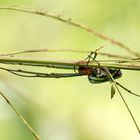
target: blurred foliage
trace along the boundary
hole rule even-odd
[[[112,101],[110,98],[110,84],[93,85],[89,83],[86,77],[63,79],[32,79],[17,77],[5,72],[0,72],[0,90],[10,98],[17,108],[20,113],[24,116],[37,131],[44,140],[119,140],[126,140],[139,139],[139,135],[130,117],[118,95],[116,94]],[[126,54],[126,52],[117,47],[102,40],[86,32],[79,29],[52,19],[30,14],[12,11],[8,11],[0,10],[0,53],[8,53],[28,49],[51,48],[67,48],[89,50],[94,50],[100,46],[105,45],[104,51],[119,54]],[[140,12],[140,0],[120,0],[116,1],[112,0],[76,0],[29,0],[0,0],[0,5],[25,5],[44,9],[44,8],[57,13],[61,13],[67,16],[82,22],[109,36],[117,39],[127,44],[135,50],[140,52],[140,44],[139,40],[140,32],[140,20],[139,16]],[[34,139],[7,104],[1,98],[0,103],[0,133],[0,139],[9,140],[23,139],[30,140]],[[118,81],[136,93],[140,90],[139,81],[140,73],[133,71],[123,71],[123,77]],[[137,120],[140,120],[139,105],[140,107],[139,99],[135,97],[126,95],[127,100]],[[52,58],[67,59],[75,58],[84,59],[86,56],[78,54],[78,56],[71,54],[45,53],[47,54],[41,56]],[[29,54],[23,56],[30,56]],[[40,57],[38,54],[36,57]]]

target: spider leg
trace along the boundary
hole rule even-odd
[[[98,64],[99,70],[98,74],[101,74],[100,65],[101,64],[97,61],[96,60],[98,53],[97,55],[97,51],[98,51],[105,46],[101,46],[101,47],[95,50],[94,55],[92,58],[93,52],[90,52],[92,53],[88,56],[89,58],[89,60],[86,65],[88,65],[90,61],[91,58],[92,60],[92,61],[96,62]]]
[[[122,85],[120,83],[116,82],[116,84],[129,93],[135,96],[140,97],[140,95],[136,94]]]
[[[87,67],[90,61],[91,58],[93,62],[94,60],[98,65],[100,69],[100,64],[94,59],[96,59],[98,54],[97,53],[98,51],[104,47],[105,46],[102,46],[98,48],[94,51],[96,52],[91,52],[89,56],[88,54],[88,57],[85,59],[89,59],[88,60],[86,65]],[[92,58],[93,53],[94,55]]]
[[[33,77],[48,78],[65,78],[72,77],[81,76],[85,74],[75,73],[52,73],[38,72],[29,71],[18,69],[11,69],[0,67],[1,70],[4,70],[16,75],[23,77]]]

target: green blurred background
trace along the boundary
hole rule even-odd
[[[129,114],[123,104],[118,94],[111,100],[110,97],[110,83],[95,85],[89,83],[86,77],[71,78],[65,79],[31,79],[18,77],[5,72],[0,72],[0,90],[12,100],[13,104],[17,107],[18,111],[24,116],[40,135],[43,140],[133,140],[138,140],[140,137]],[[127,54],[125,51],[82,30],[52,19],[41,16],[19,12],[2,10],[0,12],[0,53],[8,53],[28,49],[51,48],[68,48],[86,50],[94,50],[102,45],[106,45],[103,51],[118,54]],[[115,38],[129,45],[134,50],[140,52],[140,43],[139,39],[140,35],[140,0],[84,0],[32,0],[0,0],[0,5],[23,5],[45,9],[66,15],[66,17],[71,17],[80,21],[111,37]],[[0,102],[0,140],[32,140],[34,139],[30,133],[11,109],[1,97]],[[140,88],[139,84],[140,80],[140,73],[135,71],[123,71],[123,77],[118,81],[139,95]],[[40,57],[56,59],[83,59],[87,55],[62,53],[45,53],[45,55],[41,54],[41,56],[37,54],[33,56],[40,58]],[[140,100],[137,98],[127,94],[125,91],[122,91],[125,95],[127,101],[140,127],[140,114],[139,110],[140,104]],[[23,55],[25,57],[30,55]]]

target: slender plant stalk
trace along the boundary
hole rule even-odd
[[[42,49],[37,49],[27,50],[15,52],[6,54],[0,54],[0,56],[13,56],[21,54],[29,53],[44,52],[65,52],[80,53],[85,53],[90,54],[91,52],[95,53],[95,51],[90,51],[82,50],[68,49],[53,49],[46,48]],[[99,50],[97,54],[100,55],[109,57],[114,58],[128,59],[132,59],[130,57],[122,55],[118,55],[109,53],[99,52]]]
[[[90,27],[79,22],[75,21],[70,18],[67,18],[59,14],[57,14],[53,12],[49,12],[48,10],[44,10],[32,8],[25,6],[27,7],[23,7],[9,6],[2,6],[1,4],[0,9],[3,10],[11,10],[20,11],[28,13],[31,13],[39,15],[45,16],[61,21],[71,25],[77,27],[93,34],[102,39],[107,41],[124,49],[130,53],[131,54],[135,55],[136,57],[140,57],[140,54],[139,53],[134,51],[129,47],[121,42],[107,36],[102,34],[99,32],[98,32],[94,29]]]
[[[36,140],[41,140],[41,139],[34,129],[33,129],[23,116],[19,113],[9,99],[8,99],[1,91],[0,94],[5,100],[9,106],[10,106],[20,119],[22,121],[32,134]]]
[[[86,63],[87,65],[87,61],[66,61],[50,60],[39,60],[23,58],[6,57],[0,57],[0,63],[3,64],[19,65],[34,66],[47,67],[51,68],[66,69],[78,69],[79,66],[85,66]],[[122,69],[131,70],[135,70],[140,71],[140,62],[139,62],[140,60],[137,60],[134,64],[132,60],[128,61],[127,60],[124,62],[130,62],[128,63],[111,62],[107,62],[97,61],[99,62],[101,67],[115,68]],[[97,62],[93,61],[91,62],[89,62],[88,67],[98,67],[98,66]]]
[[[111,80],[114,84],[114,85],[118,92],[120,96],[123,101],[123,102],[125,105],[134,123],[140,135],[140,129],[131,111],[124,98],[118,87],[116,82],[107,68],[104,68],[106,72],[109,76]]]

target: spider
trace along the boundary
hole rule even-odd
[[[118,88],[118,86],[122,88],[128,92],[129,93],[136,96],[140,97],[140,95],[138,95],[129,90],[123,86],[119,83],[114,80],[117,79],[121,77],[122,75],[121,70],[117,68],[112,68],[102,67],[99,62],[94,59],[97,57],[97,52],[101,47],[100,48],[95,51],[96,52],[91,52],[85,60],[87,60],[85,64],[86,65],[78,65],[75,67],[74,65],[73,68],[74,72],[70,73],[50,73],[38,72],[28,71],[20,69],[13,69],[0,67],[1,70],[4,70],[16,75],[24,77],[32,77],[49,78],[65,78],[83,76],[87,76],[90,83],[94,84],[98,84],[106,82],[110,82],[111,84],[111,100],[115,94],[115,90],[116,88],[121,97],[132,119],[139,133],[140,133],[140,130],[135,119],[128,106],[123,96]],[[88,64],[92,61],[93,61],[97,63],[98,64],[96,67],[92,67]],[[52,65],[45,66],[48,67],[55,68],[55,65],[52,64]],[[60,65],[59,68],[63,68],[64,67]],[[22,63],[21,62],[19,63],[15,63],[22,65]],[[23,64],[23,65],[27,65],[25,64],[27,63]],[[32,65],[35,66],[37,65]]]

